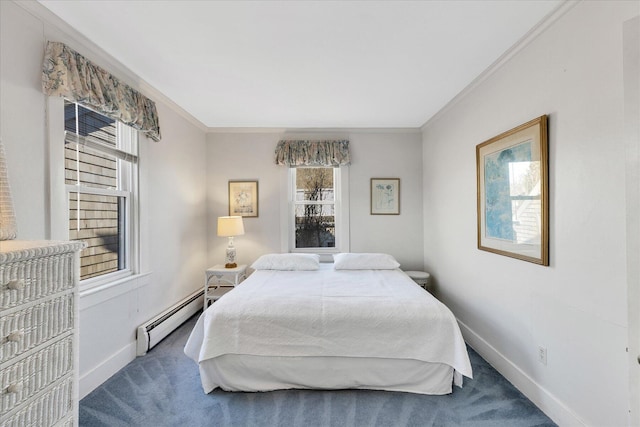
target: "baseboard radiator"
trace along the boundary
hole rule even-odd
[[[137,332],[137,355],[142,356],[178,327],[203,308],[204,290],[199,290],[156,316],[138,327]]]

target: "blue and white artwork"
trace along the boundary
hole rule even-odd
[[[477,225],[478,249],[503,255],[542,265],[549,266],[548,189],[548,172],[547,115],[530,121],[486,141],[476,146],[477,178]]]
[[[520,243],[532,242],[540,237],[539,230],[530,230],[528,218],[532,216],[539,217],[540,187],[539,162],[532,159],[532,140],[524,142],[489,154],[484,156],[485,222],[485,237]]]

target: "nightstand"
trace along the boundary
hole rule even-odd
[[[224,265],[215,265],[215,266],[208,268],[205,273],[204,302],[204,309],[208,308],[210,302],[212,303],[239,284],[246,278],[246,273],[247,265],[239,265],[234,268],[225,268]]]
[[[420,271],[405,271],[405,273],[419,285],[431,293],[430,286],[430,274],[426,272]]]

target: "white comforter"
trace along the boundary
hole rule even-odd
[[[190,337],[185,352],[198,362],[229,354],[265,356],[330,356],[408,359],[447,364],[463,375],[471,378],[472,372],[465,344],[456,321],[449,309],[418,286],[400,270],[379,270],[335,271],[330,263],[317,271],[257,271],[205,311],[198,322],[203,329]]]

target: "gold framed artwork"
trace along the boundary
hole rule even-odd
[[[229,181],[229,216],[258,217],[259,209],[258,200],[258,181]]]
[[[477,229],[478,249],[546,266],[549,266],[549,213],[547,115],[543,115],[495,137],[476,146],[477,178]]]
[[[400,215],[400,178],[371,178],[370,189],[370,208],[371,206],[370,215]]]

